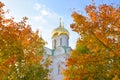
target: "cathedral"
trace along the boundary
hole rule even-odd
[[[52,31],[52,37],[51,35],[52,43],[52,49],[47,48],[47,47],[44,48],[47,55],[48,54],[49,54],[51,58],[52,62],[51,66],[50,64],[50,69],[52,69],[50,75],[50,80],[62,80],[63,76],[62,74],[62,70],[66,68],[65,62],[66,60],[69,56],[70,51],[72,50],[70,46],[69,45],[69,33],[67,29],[63,27],[65,26],[61,24],[61,20],[59,26]]]

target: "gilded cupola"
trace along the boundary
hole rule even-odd
[[[55,36],[60,36],[58,35],[64,34],[68,36],[69,36],[69,33],[67,29],[63,27],[65,26],[63,25],[61,25],[61,20],[60,18],[60,22],[59,26],[52,31],[52,38]]]

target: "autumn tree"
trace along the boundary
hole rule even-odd
[[[72,15],[74,22],[75,23],[71,24],[71,29],[75,32],[77,32],[80,36],[80,37],[76,43],[76,49],[74,49],[70,54],[70,58],[67,60],[66,65],[67,63],[67,68],[64,72],[65,77],[64,80],[119,80],[120,78],[120,7],[115,7],[117,6],[103,4],[98,6],[98,7],[93,4],[91,5],[86,6],[85,11],[86,9],[87,16],[85,16],[77,12],[73,12]]]
[[[44,50],[44,46],[45,42],[42,38],[38,36],[38,31],[34,32],[31,30],[31,26],[26,24],[27,19],[26,17],[22,17],[24,18],[19,22],[15,22],[13,18],[9,19],[6,19],[5,17],[5,13],[8,13],[3,10],[4,3],[0,2],[0,80],[47,80],[48,78],[48,74],[49,70],[46,65],[45,66],[46,61],[43,57]],[[41,63],[43,64],[40,64]]]

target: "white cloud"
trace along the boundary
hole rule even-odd
[[[45,16],[50,15],[50,12],[46,10],[43,9],[41,12],[41,14]]]
[[[42,6],[38,3],[35,3],[34,8],[36,10],[42,9],[41,8]]]
[[[39,16],[41,15],[37,16],[35,16],[31,18],[37,22],[41,22],[39,23],[45,24],[46,22],[46,21],[43,16]]]
[[[34,30],[39,29],[42,33],[42,35],[46,42],[47,40],[48,44],[47,47],[51,48],[52,46],[52,45],[51,41],[52,43],[51,38],[51,33],[54,28],[58,27],[59,23],[59,17],[61,16],[50,9],[48,8],[44,5],[39,3],[35,3],[33,7],[34,11],[35,11],[36,15],[35,15],[31,17],[30,16],[29,22],[32,26],[32,27]]]
[[[34,30],[39,29],[42,34],[43,39],[48,43],[46,46],[47,47],[51,48],[52,46],[51,33],[53,30],[54,29],[57,27],[58,27],[59,23],[59,19],[61,16],[45,6],[45,5],[39,3],[35,3],[33,9],[34,7],[34,12],[37,14],[33,16],[29,19],[31,20],[30,23],[32,26],[32,27]],[[65,22],[69,24],[65,26],[68,26],[66,27],[70,32],[72,31],[68,28],[70,23],[71,23],[71,20],[67,19],[64,19]],[[70,39],[70,46],[75,46],[74,43],[75,45],[75,41],[71,41]],[[71,34],[70,38],[75,37],[74,34],[76,33],[71,33]],[[69,21],[66,21],[67,20]]]
[[[37,11],[38,15],[31,17],[36,21],[38,21],[43,19],[44,20],[49,21],[47,20],[57,21],[54,19],[58,19],[60,16],[48,8],[44,5],[39,3],[35,3],[34,6],[35,11],[37,8],[38,13]]]

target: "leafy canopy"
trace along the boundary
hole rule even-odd
[[[27,19],[28,18],[24,17],[23,18],[20,22],[16,22],[15,23],[14,18],[6,19],[5,17],[5,13],[8,13],[3,10],[4,3],[0,2],[0,80],[47,80],[48,78],[48,73],[49,71],[46,65],[45,66],[46,61],[43,57],[44,49],[44,44],[45,44],[44,40],[40,37],[38,35],[38,31],[34,32],[31,30],[31,26],[26,23]],[[43,64],[40,64],[40,62],[43,62]]]
[[[108,5],[104,4],[100,5],[97,7],[94,4],[86,6],[85,11],[86,9],[87,16],[82,15],[77,12],[73,12],[72,15],[74,22],[75,23],[71,24],[71,29],[79,34],[81,38],[80,37],[76,43],[76,49],[74,50],[70,53],[70,57],[67,61],[67,69],[63,71],[65,76],[64,80],[116,80],[120,79],[120,7],[115,7],[112,5]],[[85,53],[87,54],[84,54]]]

